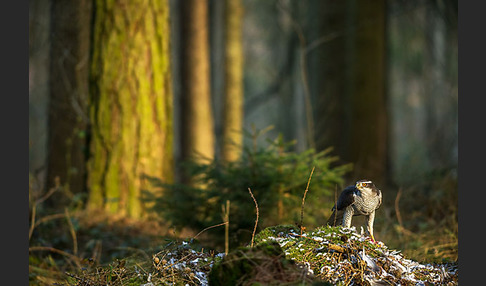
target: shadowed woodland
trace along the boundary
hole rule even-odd
[[[383,205],[377,210],[374,237],[418,262],[457,262],[458,212],[457,200],[458,134],[458,2],[453,0],[374,1],[257,0],[68,1],[30,0],[29,11],[29,281],[34,285],[65,283],[65,274],[94,265],[104,265],[132,257],[150,258],[160,245],[191,238],[203,252],[223,252],[252,243],[256,200],[259,218],[257,230],[284,224],[312,230],[324,225],[341,190],[361,179],[371,179],[383,193]],[[359,229],[365,220],[357,216],[352,223]]]

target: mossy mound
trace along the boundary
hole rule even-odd
[[[304,265],[308,267],[308,271],[315,277],[339,285],[375,285],[379,283],[394,285],[414,285],[435,284],[457,285],[458,277],[457,264],[423,264],[404,258],[400,252],[395,250],[389,250],[383,242],[372,242],[368,236],[357,233],[355,227],[349,228],[324,226],[301,234],[298,228],[284,225],[266,228],[255,237],[255,241],[262,243],[277,242],[285,254],[285,258],[295,261],[299,265]]]
[[[458,263],[440,264],[424,264],[405,258],[399,251],[391,250],[381,241],[373,242],[367,236],[357,233],[355,228],[331,227],[327,226],[301,233],[299,228],[289,225],[280,225],[263,229],[254,239],[254,247],[242,247],[232,250],[228,255],[200,250],[191,241],[171,242],[149,260],[121,262],[115,262],[107,266],[90,268],[77,273],[69,274],[68,285],[104,285],[108,282],[112,285],[235,285],[389,285],[458,285]]]
[[[285,258],[285,254],[279,244],[275,242],[262,242],[253,248],[247,247],[241,247],[231,252],[221,261],[214,265],[209,275],[209,285],[219,286],[220,285],[310,285],[314,279],[305,267],[300,266],[293,261]]]

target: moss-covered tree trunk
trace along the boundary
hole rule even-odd
[[[90,107],[92,127],[91,156],[88,166],[89,178],[88,182],[90,191],[88,207],[93,208],[103,208],[110,213],[115,213],[137,218],[144,214],[144,206],[140,199],[144,191],[155,192],[155,188],[146,181],[145,176],[155,177],[165,182],[173,182],[173,145],[172,96],[169,42],[169,7],[168,0],[158,1],[101,1],[95,1],[93,48],[91,67],[91,100]]]
[[[243,117],[243,62],[242,39],[242,8],[240,0],[226,0],[225,4],[225,84],[223,118],[223,132],[222,159],[226,161],[234,161],[239,159],[241,153]]]
[[[211,101],[210,74],[209,58],[208,17],[208,4],[206,0],[188,0],[181,3],[181,60],[181,139],[182,143],[181,154],[183,160],[204,158],[211,159],[214,157],[214,134],[213,117]]]

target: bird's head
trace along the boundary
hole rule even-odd
[[[372,192],[370,191],[376,190],[376,188],[372,181],[368,180],[360,180],[358,181],[357,181],[355,186],[358,190],[368,192]]]

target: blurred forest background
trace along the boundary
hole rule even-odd
[[[334,202],[335,192],[359,179],[371,179],[383,192],[384,204],[378,211],[375,226],[375,238],[419,261],[455,261],[457,256],[458,68],[458,2],[453,0],[372,1],[292,0],[250,0],[72,1],[30,0],[29,5],[29,156],[30,272],[61,267],[62,263],[76,265],[76,259],[91,258],[99,263],[125,255],[135,248],[151,247],[167,237],[180,238],[194,237],[201,230],[229,219],[231,247],[249,242],[255,218],[254,204],[248,192],[250,187],[260,206],[259,229],[268,225],[299,223],[301,201],[311,170],[315,167],[306,201],[304,224],[309,229],[324,224]],[[224,241],[223,225],[206,231],[197,239],[209,248],[222,250]]]

